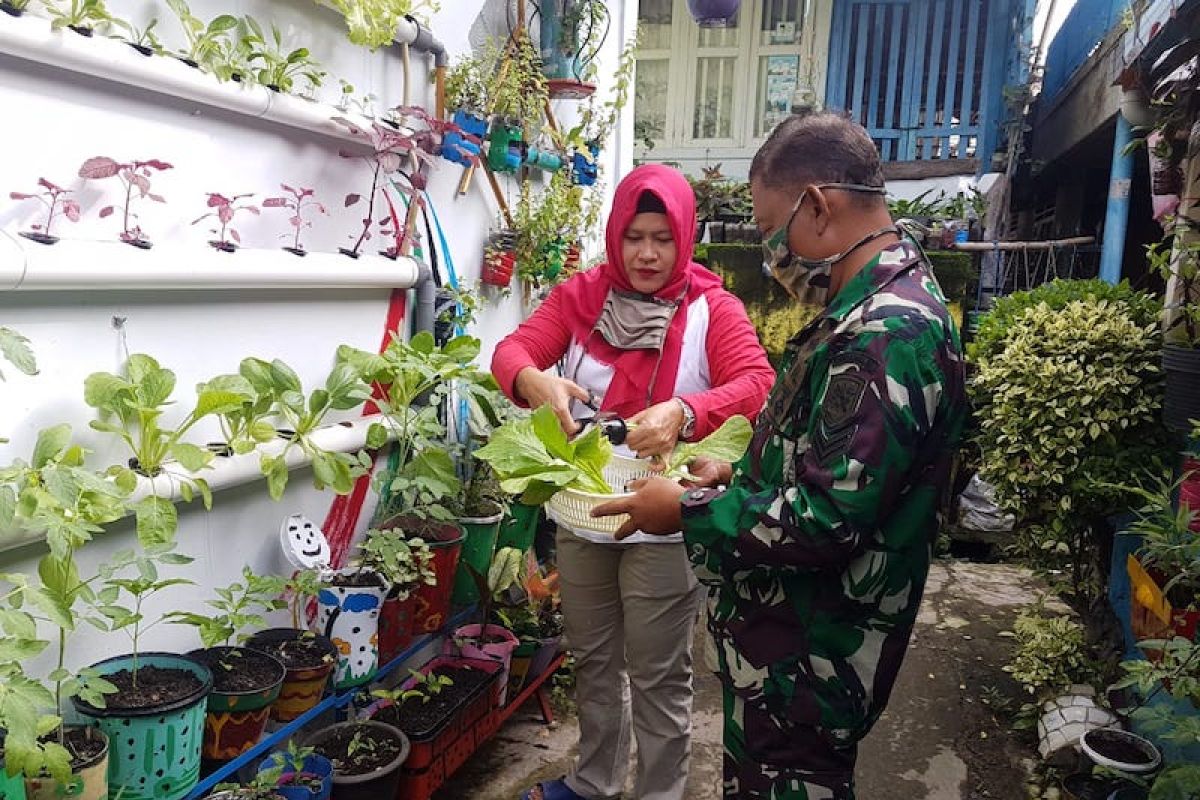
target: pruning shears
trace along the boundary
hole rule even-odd
[[[634,426],[629,425],[624,419],[618,416],[615,412],[599,410],[599,398],[589,393],[589,400],[583,404],[594,413],[589,417],[575,419],[583,428],[592,425],[599,427],[602,435],[615,445],[620,445],[624,444],[628,433]]]

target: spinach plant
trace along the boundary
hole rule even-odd
[[[311,458],[313,467],[315,487],[320,488],[330,487],[339,494],[347,494],[353,487],[353,481],[371,466],[370,457],[364,452],[353,454],[323,450],[311,440],[312,433],[324,423],[330,412],[355,409],[371,397],[368,386],[348,364],[337,363],[326,379],[324,388],[314,390],[306,399],[299,376],[281,360],[243,359],[239,371],[251,384],[261,397],[270,398],[274,412],[285,421],[289,436],[284,451],[275,456],[264,454],[260,463],[271,497],[277,500],[281,498],[289,477],[287,455],[296,446]]]
[[[371,692],[371,696],[397,703],[413,698],[419,698],[423,704],[428,702],[454,683],[451,677],[433,672],[423,673],[414,669],[409,669],[411,680],[394,689],[376,689]]]
[[[280,184],[283,190],[289,193],[291,197],[282,196],[266,198],[262,204],[262,208],[282,208],[290,212],[289,223],[294,231],[294,240],[289,250],[296,255],[304,255],[306,251],[301,245],[300,238],[303,228],[312,228],[312,223],[304,220],[303,215],[306,208],[313,208],[319,214],[328,214],[325,206],[313,198],[314,190],[310,188],[294,188],[286,184]]]
[[[162,428],[160,420],[175,387],[176,375],[146,354],[133,354],[126,362],[125,377],[103,372],[92,373],[85,381],[85,402],[109,419],[94,420],[89,424],[96,430],[116,435],[129,447],[134,457],[127,468],[115,465],[108,470],[120,487],[131,491],[136,484],[138,472],[150,478],[152,493],[134,506],[139,540],[144,544],[162,544],[172,540],[177,526],[177,511],[169,498],[169,490],[177,485],[184,502],[190,502],[198,490],[206,508],[211,509],[212,496],[207,482],[199,477],[170,472],[168,459],[174,458],[185,470],[195,474],[210,464],[213,454],[205,448],[182,441],[184,434],[204,417],[239,409],[245,400],[243,395],[222,389],[200,387],[195,408],[174,428]],[[168,494],[159,494],[164,484]]]
[[[238,231],[230,226],[237,212],[243,211],[258,216],[261,212],[258,207],[250,203],[238,203],[243,199],[253,197],[253,193],[239,194],[227,197],[218,193],[207,193],[207,207],[215,210],[206,213],[191,222],[192,226],[210,217],[216,219],[219,227],[210,229],[210,233],[216,235],[217,239],[208,241],[211,246],[220,251],[231,252],[241,244],[241,237]]]
[[[695,459],[702,458],[725,462],[732,464],[740,460],[747,450],[753,435],[753,427],[747,418],[737,415],[727,419],[717,430],[698,442],[691,443],[685,442],[678,444],[672,452],[667,461],[666,477],[686,477],[686,465]]]
[[[244,566],[242,571],[243,581],[213,589],[217,597],[206,601],[212,612],[203,614],[179,611],[168,613],[163,620],[173,623],[190,625],[196,628],[204,648],[210,648],[220,645],[229,645],[236,634],[240,644],[250,635],[242,632],[245,628],[254,627],[262,628],[267,625],[263,613],[283,608],[285,604],[280,600],[281,580],[275,576],[261,576],[254,573],[249,566]]]
[[[2,357],[24,374],[29,375],[37,374],[36,358],[27,338],[11,328],[0,326],[0,357]],[[0,380],[4,380],[4,374],[0,371]]]
[[[157,18],[151,19],[143,29],[125,20],[114,18],[111,23],[125,31],[125,35],[117,37],[142,54],[148,56],[162,53],[164,49],[154,30],[158,22]]]

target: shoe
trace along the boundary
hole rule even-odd
[[[563,779],[558,779],[538,783],[533,787],[521,794],[520,800],[588,800],[569,788]]]

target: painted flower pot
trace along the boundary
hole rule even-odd
[[[416,605],[416,598],[412,591],[389,593],[383,604],[379,624],[379,659],[381,664],[387,664],[407,648],[414,638],[413,629],[413,616]]]
[[[136,661],[140,668],[174,669],[190,673],[199,684],[192,690],[171,701],[134,709],[114,707],[111,698],[107,708],[97,708],[75,697],[72,701],[80,714],[98,720],[98,725],[109,741],[109,760],[108,779],[112,800],[180,800],[189,794],[198,781],[204,727],[205,701],[212,687],[212,675],[207,666],[185,656],[166,653],[141,653]],[[103,677],[133,669],[133,656],[117,656],[91,666]]]
[[[213,647],[188,654],[208,664],[215,676],[216,685],[208,697],[204,728],[202,755],[205,760],[220,762],[231,760],[255,745],[262,736],[269,718],[271,706],[279,695],[286,675],[286,670],[280,661],[267,653],[242,647]],[[251,666],[258,670],[256,686],[235,689],[221,687],[222,672],[231,664]]]
[[[450,599],[465,534],[462,528],[456,524],[413,519],[402,514],[384,521],[379,527],[384,529],[397,528],[408,531],[421,530],[421,537],[428,543],[433,555],[431,566],[436,577],[435,585],[422,585],[414,591],[413,633],[418,636],[439,631],[446,623],[450,606]]]
[[[506,701],[508,674],[513,652],[521,642],[513,633],[503,626],[489,624],[487,625],[467,625],[456,629],[443,645],[443,654],[471,659],[497,662],[501,664],[501,671],[498,703],[502,706]]]
[[[410,753],[410,745],[407,735],[393,726],[372,720],[361,720],[334,724],[316,732],[306,740],[305,744],[322,752],[327,748],[336,746],[337,742],[358,730],[365,730],[373,739],[378,737],[395,744],[397,751],[394,757],[374,770],[360,774],[346,774],[335,770],[333,777],[333,787],[337,800],[383,800],[394,796],[401,777],[401,768]]]
[[[473,518],[463,518],[459,520],[465,534],[460,556],[460,564],[454,581],[451,602],[455,605],[465,606],[474,604],[480,599],[477,585],[471,570],[464,568],[467,564],[477,573],[486,577],[495,551],[499,528],[503,515],[499,510],[493,516]]]
[[[310,755],[305,758],[299,772],[304,775],[320,779],[322,788],[315,790],[305,786],[289,785],[285,782],[297,772],[288,752],[276,752],[264,760],[258,768],[260,773],[282,765],[284,769],[276,793],[288,800],[330,800],[332,790],[333,766],[329,759],[317,754]]]
[[[387,590],[373,573],[368,573],[378,581],[375,585],[353,586],[327,586],[318,593],[317,630],[332,641],[338,652],[338,660],[334,675],[334,686],[338,691],[368,683],[378,670],[378,630],[380,613]],[[357,569],[343,569],[338,574],[351,575],[357,573]]]
[[[70,783],[63,785],[52,778],[25,778],[24,796],[30,800],[58,800],[65,797],[77,800],[106,800],[108,793],[109,744],[103,732],[99,728],[92,726],[81,727],[86,733],[87,739],[101,743],[102,749],[82,763],[73,767]]]
[[[283,684],[270,712],[271,719],[280,722],[287,722],[295,719],[316,705],[324,694],[329,678],[338,662],[338,652],[336,647],[327,637],[291,628],[275,628],[257,632],[246,641],[247,647],[269,653],[283,662],[286,672]],[[321,652],[321,663],[310,665],[304,664],[292,665],[286,651],[280,650],[303,640],[312,636],[313,648]]]

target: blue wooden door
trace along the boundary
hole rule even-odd
[[[975,158],[985,124],[996,124],[986,119],[1002,66],[995,14],[1002,0],[836,0],[831,31],[829,74],[826,96],[827,108],[847,111],[869,130],[885,161]]]

